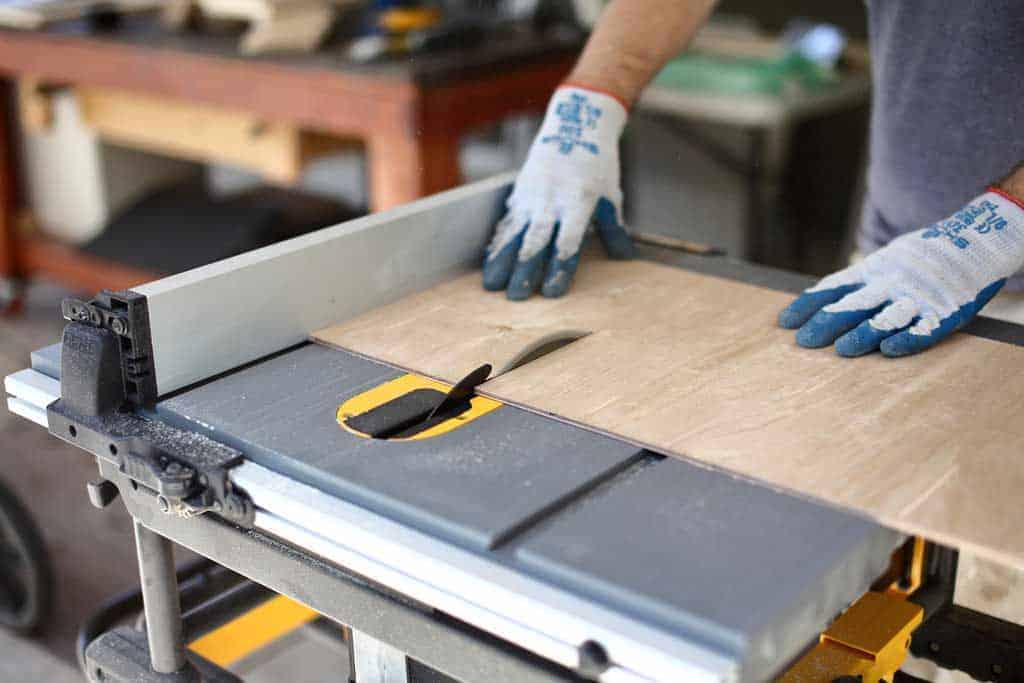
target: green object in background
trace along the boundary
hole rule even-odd
[[[807,90],[817,90],[835,83],[837,77],[833,70],[810,60],[795,51],[780,58],[733,57],[692,52],[685,52],[669,62],[656,77],[655,83],[684,90],[740,95],[751,94],[778,95],[788,88],[797,87]]]

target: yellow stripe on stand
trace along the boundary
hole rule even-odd
[[[220,667],[226,667],[240,660],[259,649],[318,617],[318,613],[284,596],[276,596],[242,615],[190,643],[188,648]]]

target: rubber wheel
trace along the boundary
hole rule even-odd
[[[47,616],[51,603],[53,588],[53,571],[38,528],[23,504],[7,486],[0,481],[0,626],[18,634],[29,635],[36,633]]]

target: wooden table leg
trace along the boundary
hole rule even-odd
[[[457,136],[412,137],[392,133],[375,135],[367,141],[367,156],[369,164],[370,196],[371,210],[376,212],[407,203],[418,198],[458,186],[461,180],[459,164],[459,141]]]
[[[17,312],[20,289],[18,279],[20,275],[17,248],[18,179],[12,125],[13,109],[13,90],[7,82],[0,82],[0,310],[7,312]]]

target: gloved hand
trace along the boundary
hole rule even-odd
[[[506,203],[507,212],[497,225],[486,255],[483,270],[483,285],[488,290],[507,289],[508,299],[519,300],[528,298],[543,278],[542,294],[549,297],[562,296],[568,289],[577,268],[584,234],[592,218],[610,256],[614,258],[630,258],[633,254],[633,245],[621,223],[621,198],[618,142],[627,118],[627,111],[615,97],[574,86],[562,86],[552,97],[543,123]]]
[[[841,356],[859,356],[878,349],[888,357],[904,356],[926,350],[969,322],[1003,285],[1008,277],[1024,267],[1024,204],[994,187],[948,218],[923,229],[903,235],[856,264],[822,279],[782,311],[777,320],[783,328],[798,329],[796,340],[799,345],[814,348],[834,345]]]

